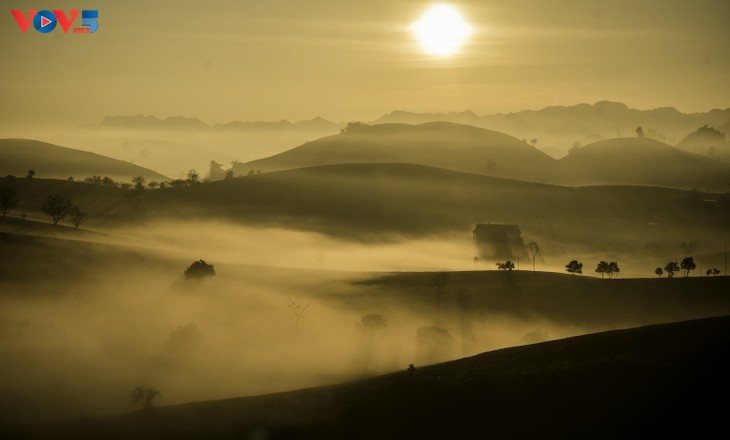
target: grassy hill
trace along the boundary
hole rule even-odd
[[[3,429],[6,438],[143,438],[425,438],[648,438],[666,437],[703,438],[724,432],[726,405],[711,396],[724,396],[730,389],[727,370],[730,365],[730,317],[715,318],[600,333],[539,344],[505,349],[428,367],[417,367],[412,376],[405,371],[345,384],[261,396],[185,404],[120,415]]]
[[[220,218],[251,225],[276,225],[302,230],[312,230],[357,241],[394,234],[407,237],[418,237],[443,232],[469,233],[475,221],[519,223],[525,235],[550,237],[563,243],[609,243],[613,245],[629,242],[639,246],[652,243],[692,241],[711,243],[728,228],[729,207],[727,201],[717,195],[658,188],[617,186],[575,188],[538,184],[476,175],[411,164],[345,164],[314,167],[264,174],[186,187],[144,192],[140,198],[139,213],[132,207],[128,194],[118,189],[54,180],[16,179],[15,185],[23,204],[36,216],[42,199],[56,193],[69,198],[89,214],[89,222],[134,222],[141,218]],[[718,199],[717,203],[706,203],[705,198]]]
[[[29,170],[35,170],[37,178],[50,178],[65,179],[71,176],[78,180],[94,175],[107,176],[117,180],[129,181],[136,176],[142,176],[149,180],[166,180],[166,177],[154,171],[126,162],[92,153],[33,140],[17,139],[1,139],[0,144],[0,176],[13,175],[17,177],[24,177]]]
[[[652,139],[635,137],[604,140],[584,147],[560,160],[568,179],[580,184],[593,185],[619,184],[655,186],[725,192],[730,188],[730,167],[705,157],[687,152]]]
[[[544,181],[552,177],[555,163],[553,159],[522,141],[501,133],[470,126],[444,122],[436,122],[417,125],[387,124],[372,126],[349,126],[346,132],[307,143],[288,151],[267,158],[236,165],[233,170],[235,175],[246,174],[252,169],[267,172],[321,165],[344,163],[411,163],[480,174],[486,174],[530,181]]]

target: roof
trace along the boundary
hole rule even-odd
[[[486,224],[477,224],[472,233],[490,233],[499,231],[504,232],[509,232],[514,233],[521,234],[521,231],[518,225],[514,224],[495,224],[490,223]]]

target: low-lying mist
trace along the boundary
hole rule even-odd
[[[382,272],[407,271],[456,271],[494,269],[493,263],[473,264],[474,249],[469,233],[410,240],[395,236],[386,241],[369,241],[367,236],[345,241],[314,233],[274,228],[254,228],[220,222],[167,221],[108,231],[109,243],[92,243],[37,237],[32,242],[10,241],[2,249],[9,254],[0,283],[0,415],[0,423],[120,412],[136,409],[129,397],[135,383],[160,390],[159,405],[273,392],[343,381],[388,371],[404,370],[410,363],[421,365],[457,358],[497,348],[564,337],[597,329],[583,323],[558,322],[536,313],[518,314],[471,305],[478,303],[477,291],[467,292],[454,278],[441,289],[430,282],[412,285],[408,294],[364,281]],[[215,276],[202,279],[186,279],[183,273],[192,262],[202,259],[215,266]],[[546,252],[547,258],[537,261],[538,271],[566,257]]]

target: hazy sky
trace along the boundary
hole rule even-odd
[[[0,124],[97,122],[106,114],[144,114],[197,116],[209,123],[236,120],[304,119],[320,115],[333,120],[368,120],[393,110],[444,111],[472,109],[479,114],[612,99],[639,108],[674,106],[685,112],[730,107],[730,2],[726,0],[467,0],[454,2],[476,32],[458,55],[442,60],[423,53],[408,28],[432,2],[404,0],[225,0],[201,2],[122,0],[91,1],[85,0],[5,0],[0,22],[0,46],[3,56],[0,87]],[[11,9],[98,9],[100,27],[95,35],[64,34],[58,26],[51,34],[40,34],[31,27],[25,34],[20,31],[9,10]]]

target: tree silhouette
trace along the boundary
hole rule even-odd
[[[303,320],[304,316],[310,305],[309,304],[303,305],[299,303],[292,300],[288,300],[287,307],[292,311],[295,316],[296,321],[295,322],[295,334],[299,334],[299,326],[301,321]]]
[[[147,387],[140,385],[136,385],[131,393],[131,398],[133,403],[142,405],[142,409],[146,410],[150,410],[154,405],[154,400],[162,393],[153,387]]]
[[[26,178],[31,179],[35,176],[36,172],[35,170],[31,169],[27,171]]]
[[[678,263],[674,262],[669,262],[664,268],[668,276],[668,278],[673,278],[675,273],[679,271],[680,269]]]
[[[68,211],[68,215],[71,222],[75,227],[77,230],[85,218],[85,214],[79,207],[72,205]]]
[[[366,352],[365,367],[365,373],[367,373],[371,359],[373,347],[374,345],[376,332],[384,330],[387,326],[387,320],[381,314],[367,314],[362,317],[359,323],[356,324],[356,328],[368,336],[368,347]]]
[[[706,271],[706,276],[716,276],[720,274],[720,270],[716,268],[711,268]]]
[[[209,171],[208,178],[212,181],[222,180],[225,174],[223,170],[223,165],[219,163],[212,159],[209,166]]]
[[[641,138],[644,137],[644,132],[642,127],[640,126],[638,126],[635,131],[636,131],[637,137]]]
[[[619,266],[618,266],[617,262],[614,261],[610,262],[609,261],[606,271],[610,279],[617,277],[620,270]]]
[[[663,271],[661,267],[657,267],[654,272],[658,277],[661,277],[663,275]]]
[[[187,172],[185,182],[189,185],[193,185],[198,183],[199,181],[199,174],[195,169],[191,169]]]
[[[597,266],[595,270],[595,272],[600,273],[602,278],[604,278],[605,273],[608,273],[609,267],[609,263],[605,261],[600,261]]]
[[[683,259],[680,264],[681,269],[685,271],[685,277],[689,277],[689,272],[696,269],[696,264],[694,261],[693,257],[689,256]]]
[[[3,218],[6,216],[7,212],[17,206],[19,202],[19,198],[15,189],[11,187],[6,188],[0,188],[0,212]]]
[[[232,170],[228,170],[225,174],[224,180],[229,180],[234,178],[234,174]]]
[[[565,266],[567,271],[567,272],[572,274],[573,275],[578,274],[582,274],[582,271],[583,263],[580,262],[576,260],[572,260]]]
[[[514,263],[508,260],[509,261],[503,262],[497,262],[496,265],[499,271],[500,270],[512,271],[515,267]]]
[[[214,266],[206,263],[205,261],[201,259],[192,263],[185,271],[184,274],[186,279],[192,279],[201,280],[207,277],[211,277],[215,275]]]
[[[56,224],[67,215],[72,205],[70,201],[58,195],[54,195],[46,198],[43,202],[41,208],[43,212],[50,215],[55,226]]]
[[[540,252],[540,248],[536,242],[531,242],[527,244],[527,246],[528,252],[532,260],[533,266],[533,271],[535,271],[535,261]]]

